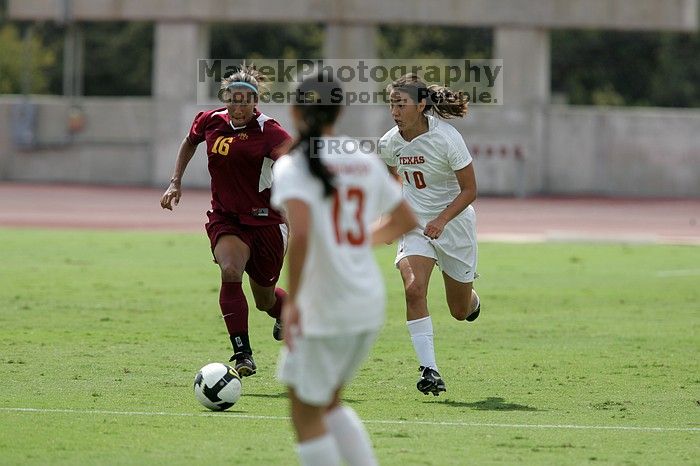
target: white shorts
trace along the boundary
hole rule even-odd
[[[326,406],[330,404],[336,391],[350,381],[369,353],[379,332],[376,330],[347,335],[339,335],[315,337],[298,336],[295,341],[293,351],[288,351],[286,345],[281,349],[278,365],[277,376],[280,381],[293,388],[298,398],[305,403],[315,406]]]
[[[476,271],[478,256],[478,250],[476,238],[476,226],[473,216],[465,215],[459,215],[448,223],[440,236],[434,240],[429,238],[423,234],[424,227],[420,226],[403,235],[399,243],[395,263],[397,267],[400,260],[409,256],[421,256],[435,259],[439,268],[450,277],[459,282],[466,283],[473,282],[477,275]]]

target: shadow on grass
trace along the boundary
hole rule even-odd
[[[506,402],[504,398],[500,397],[487,397],[485,400],[472,402],[462,402],[450,400],[444,400],[437,402],[452,407],[457,407],[470,408],[476,410],[501,411],[543,411],[535,407],[510,402]]]

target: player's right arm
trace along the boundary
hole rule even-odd
[[[290,198],[284,202],[284,209],[287,215],[289,230],[289,238],[287,248],[286,260],[288,269],[288,294],[282,309],[283,333],[285,343],[289,349],[293,349],[295,337],[302,332],[300,324],[300,314],[297,305],[298,292],[301,286],[301,279],[308,253],[311,219],[311,210],[308,203],[302,199]]]
[[[163,209],[172,210],[172,203],[178,205],[181,195],[181,183],[182,177],[188,164],[194,155],[197,145],[205,141],[205,133],[212,111],[198,113],[195,118],[191,126],[189,133],[182,143],[179,149],[175,168],[168,187],[161,199],[161,205]]]
[[[271,194],[271,205],[285,212],[289,229],[289,236],[285,261],[288,271],[287,275],[288,283],[287,289],[288,294],[282,309],[283,332],[285,344],[291,349],[294,344],[294,338],[303,331],[300,325],[300,314],[296,303],[307,256],[311,233],[311,214],[312,210],[310,206],[314,205],[314,195],[311,190],[307,189],[311,175],[294,164],[293,156],[283,156],[272,167],[274,181]]]
[[[400,185],[402,184],[402,178],[400,177],[396,163],[396,158],[393,152],[390,144],[392,131],[394,133],[396,127],[383,135],[378,142],[378,156],[385,164],[388,172],[394,180]],[[372,244],[376,245],[382,242],[388,245],[392,243],[394,239],[401,235],[394,236],[390,233],[381,231],[377,236],[376,233],[379,229],[383,229],[390,220],[387,213],[381,215],[374,226],[374,230],[372,238]],[[385,236],[387,240],[376,242],[376,238],[384,238]]]
[[[164,209],[172,210],[172,203],[176,206],[178,205],[181,195],[181,181],[187,166],[194,154],[196,149],[196,145],[192,144],[187,136],[181,144],[178,153],[175,168],[168,187],[163,195],[161,199],[161,207]]]
[[[381,137],[377,145],[377,153],[379,157],[386,165],[390,174],[396,179],[400,180],[397,167],[396,156],[393,150],[391,135],[395,132],[394,128]]]
[[[400,176],[398,172],[398,170],[396,166],[387,165],[387,168],[389,172],[393,177],[396,180],[400,182],[402,181]]]

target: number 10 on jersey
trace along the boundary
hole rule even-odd
[[[410,172],[412,176],[409,175],[409,171],[404,171],[404,175],[406,180],[408,184],[412,184],[418,189],[423,189],[428,185],[426,185],[423,173],[420,171],[416,171]],[[411,179],[411,178],[413,178],[413,183]]]
[[[346,187],[341,186],[337,188],[334,194],[332,213],[336,240],[337,244],[348,244],[352,246],[361,246],[365,241],[366,234],[363,221],[364,215],[364,202],[365,196],[364,192],[361,188],[352,186]]]

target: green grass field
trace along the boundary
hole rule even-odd
[[[430,294],[438,358],[448,391],[440,397],[425,396],[416,391],[417,363],[406,331],[400,278],[392,267],[393,247],[378,250],[389,290],[388,321],[368,362],[345,394],[347,400],[366,422],[382,465],[700,464],[700,247],[552,243],[531,245],[483,243],[480,250],[480,278],[476,284],[482,299],[482,316],[474,325],[452,321],[443,300],[442,279],[434,273]],[[0,464],[205,464],[278,465],[297,464],[285,393],[274,377],[279,344],[271,338],[272,319],[251,307],[251,336],[259,369],[256,376],[244,379],[244,396],[228,413],[209,413],[194,400],[191,387],[196,370],[209,361],[227,361],[231,351],[218,308],[218,268],[211,262],[205,234],[119,233],[75,231],[0,230]]]

